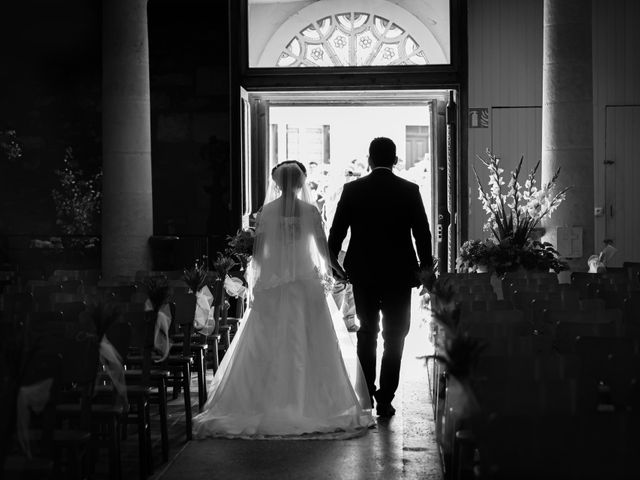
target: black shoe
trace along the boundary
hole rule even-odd
[[[389,418],[393,416],[396,412],[395,408],[389,403],[379,403],[376,407],[376,411],[378,416],[385,418]]]

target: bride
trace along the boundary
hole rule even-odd
[[[306,184],[306,168],[298,161],[285,161],[274,167],[266,200],[256,219],[256,237],[253,254],[247,273],[250,290],[250,305],[239,328],[214,377],[205,409],[193,419],[195,437],[304,439],[349,438],[364,434],[373,423],[370,399],[353,344],[340,314],[330,298],[331,268],[342,278],[346,275],[335,258],[330,256],[320,214],[311,202]]]

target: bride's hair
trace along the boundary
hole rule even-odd
[[[289,188],[298,189],[302,188],[306,178],[306,168],[302,163],[296,160],[288,160],[278,164],[272,169],[271,174],[273,180],[282,191],[288,190]]]

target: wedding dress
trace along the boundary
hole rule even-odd
[[[341,439],[362,435],[374,424],[369,396],[357,357],[355,346],[330,295],[330,272],[328,247],[320,215],[316,207],[306,201],[309,197],[305,184],[296,184],[293,195],[286,185],[304,175],[295,161],[275,168],[267,199],[257,219],[254,252],[247,273],[250,290],[250,303],[238,330],[215,375],[204,411],[193,418],[194,438],[212,437],[262,439]]]

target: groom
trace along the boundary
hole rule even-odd
[[[351,236],[344,262],[344,268],[353,287],[357,315],[360,321],[357,347],[358,355],[371,396],[376,400],[377,415],[390,418],[396,412],[391,403],[398,385],[402,353],[410,322],[411,289],[419,285],[417,274],[420,268],[432,268],[431,237],[427,218],[418,186],[395,175],[391,169],[398,161],[395,144],[389,138],[379,137],[372,141],[369,148],[369,165],[372,171],[368,175],[345,185],[336,210],[328,241],[331,252],[337,256],[349,228]],[[382,314],[382,333],[384,345],[378,390],[375,385],[377,338],[380,327],[380,314]],[[415,239],[420,266],[417,260],[411,236]]]

